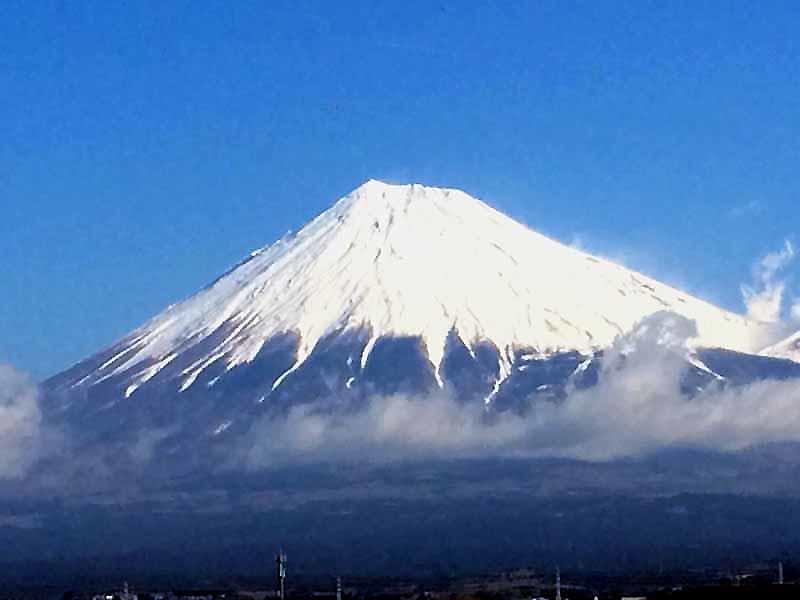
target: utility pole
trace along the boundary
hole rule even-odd
[[[556,576],[556,599],[554,600],[562,600],[561,593],[561,584],[560,567],[557,567]]]
[[[781,560],[778,565],[778,584],[783,586],[784,582],[784,577],[783,564]]]
[[[275,558],[276,568],[276,575],[277,591],[279,600],[285,600],[286,596],[285,591],[286,567],[287,559],[286,555],[281,549]]]

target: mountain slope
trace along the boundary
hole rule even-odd
[[[459,349],[464,360],[482,366],[479,383],[495,391],[521,357],[528,360],[575,351],[586,354],[606,346],[644,317],[666,309],[697,321],[700,336],[694,344],[748,352],[760,325],[623,267],[542,236],[461,191],[413,185],[392,185],[370,180],[299,230],[260,250],[194,296],[165,310],[110,348],[49,381],[48,388],[64,392],[102,387],[104,405],[139,396],[144,388],[158,386],[175,394],[213,388],[227,379],[251,380],[252,402],[276,394],[293,375],[313,362],[320,363],[349,389],[357,379],[377,370],[378,362],[390,369],[410,355],[416,356],[412,369],[426,368],[437,385],[459,365],[446,359]],[[257,374],[244,375],[252,365],[259,365]],[[386,340],[399,340],[407,346],[387,345]]]

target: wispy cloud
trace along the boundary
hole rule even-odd
[[[735,206],[730,209],[728,213],[729,217],[739,219],[737,218],[754,217],[759,216],[765,213],[767,207],[762,201],[753,199]]]
[[[37,388],[29,378],[9,365],[0,365],[0,479],[21,477],[35,461],[41,452],[41,441],[42,415],[39,405]]]
[[[742,285],[741,289],[748,316],[754,319],[767,323],[776,323],[781,321],[784,295],[786,284],[779,276],[784,269],[792,262],[795,256],[795,250],[791,242],[786,240],[782,249],[764,256],[755,266],[753,270],[754,283],[750,285]]]

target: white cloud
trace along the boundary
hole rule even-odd
[[[795,322],[795,323],[800,322],[800,299],[794,299],[793,303],[790,309],[790,314],[791,320]]]
[[[766,211],[766,206],[761,200],[750,200],[742,204],[735,206],[729,210],[728,216],[732,218],[755,217],[763,215]]]
[[[742,285],[741,289],[748,316],[757,320],[768,323],[776,323],[781,320],[783,300],[785,289],[785,282],[778,278],[779,273],[789,265],[795,257],[795,251],[793,245],[787,239],[782,250],[765,255],[755,266],[753,274],[754,278],[754,285]]]
[[[741,387],[714,385],[689,400],[680,390],[686,367],[687,341],[696,335],[695,322],[666,311],[647,318],[605,352],[597,385],[591,388],[570,390],[562,402],[535,401],[527,414],[487,412],[481,403],[463,403],[441,392],[423,397],[395,395],[375,398],[357,409],[333,403],[320,403],[294,407],[283,417],[262,418],[238,443],[232,466],[258,469],[298,462],[376,462],[475,457],[559,457],[594,461],[643,456],[669,447],[732,451],[778,442],[800,442],[800,381],[767,381]],[[51,445],[47,428],[43,426],[36,387],[20,372],[6,366],[0,368],[0,480],[24,476]],[[64,473],[50,473],[56,483],[71,479],[73,470],[88,469],[96,486],[98,477],[112,481],[121,466],[100,456],[75,456],[70,452]],[[155,448],[170,432],[147,432],[133,440],[130,452],[135,464],[126,473],[146,473],[158,458]]]
[[[642,323],[630,337],[635,338],[634,353],[628,353],[624,339],[612,349],[605,361],[599,383],[596,387],[573,394],[564,405],[564,411],[553,413],[551,427],[571,434],[561,449],[554,449],[556,454],[594,460],[637,455],[668,447],[689,447],[721,451],[736,450],[775,442],[800,441],[800,383],[770,381],[739,387],[712,386],[690,400],[681,394],[681,377],[685,370],[684,348],[692,330],[686,320],[675,315],[669,317],[658,315]],[[660,339],[670,340],[668,344],[656,343]],[[618,368],[624,355],[625,368]]]
[[[686,368],[686,341],[696,334],[695,323],[672,313],[660,313],[643,321],[632,333],[619,339],[605,355],[598,385],[586,390],[573,390],[562,403],[537,402],[530,414],[487,414],[480,406],[466,405],[440,393],[424,398],[397,396],[374,398],[364,410],[344,414],[313,405],[292,409],[284,419],[267,419],[257,424],[243,442],[243,460],[251,469],[294,461],[379,461],[430,457],[501,456],[560,457],[599,461],[640,455],[670,447],[689,447],[720,451],[737,450],[774,442],[800,441],[800,383],[768,381],[737,388],[714,386],[691,399],[681,394],[681,380]]]
[[[42,417],[38,402],[38,390],[29,378],[8,365],[0,365],[0,479],[20,477],[34,463],[41,449],[41,433]]]

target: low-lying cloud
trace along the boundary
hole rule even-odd
[[[800,443],[800,381],[764,381],[740,387],[715,382],[688,398],[683,391],[690,352],[687,342],[696,336],[696,323],[678,315],[663,311],[644,320],[627,335],[620,337],[603,355],[597,384],[587,389],[568,389],[564,399],[553,401],[532,398],[527,411],[494,412],[480,403],[466,403],[442,392],[421,396],[394,395],[373,398],[360,407],[331,408],[331,402],[297,406],[281,417],[262,417],[248,431],[232,437],[232,446],[221,447],[224,467],[256,471],[300,463],[378,463],[435,459],[492,458],[563,458],[594,462],[645,457],[665,449],[692,449],[731,452],[778,443]],[[39,478],[36,489],[81,493],[107,487],[122,477],[128,482],[153,480],[173,430],[144,431],[127,441],[94,450],[73,443],[44,423],[36,386],[21,373],[7,366],[0,367],[0,480],[18,480],[29,474]],[[38,472],[33,468],[37,461],[50,467]]]
[[[293,408],[284,418],[270,418],[256,424],[242,446],[243,463],[254,469],[299,461],[376,461],[432,457],[450,458],[500,456],[555,457],[600,461],[643,455],[670,447],[733,451],[776,442],[800,442],[800,382],[766,381],[740,387],[713,385],[689,399],[680,388],[687,367],[687,341],[696,335],[695,323],[673,313],[659,313],[641,322],[630,334],[622,337],[604,355],[598,384],[590,389],[572,389],[562,402],[535,401],[527,414],[487,412],[484,407],[461,403],[444,393],[423,397],[393,396],[375,398],[359,412],[332,413],[319,405]]]
[[[332,409],[330,403],[298,405],[282,417],[267,416],[255,422],[248,433],[237,436],[229,467],[256,470],[289,464],[340,461],[359,462],[500,457],[561,458],[595,461],[644,456],[667,448],[735,451],[780,442],[800,442],[800,381],[763,381],[740,387],[715,382],[688,398],[682,389],[690,355],[688,343],[697,333],[695,323],[674,313],[661,312],[645,319],[627,335],[620,337],[603,355],[597,384],[587,389],[568,389],[565,399],[554,401],[531,399],[528,411],[497,413],[478,403],[465,403],[443,392],[422,396],[393,395],[372,398],[362,406]],[[62,448],[69,459],[60,463],[60,475],[49,473],[54,482],[77,479],[84,470],[113,481],[120,455],[114,446],[106,454],[79,452],[44,424],[36,386],[23,374],[8,366],[0,366],[0,480],[24,477],[39,459],[54,456],[53,448]],[[160,446],[174,431],[144,431],[133,437],[125,455],[134,468],[125,472],[144,475],[160,460]]]
[[[0,364],[0,479],[18,478],[24,474],[40,455],[42,448],[42,415],[39,404],[37,387],[29,378],[9,365]]]

